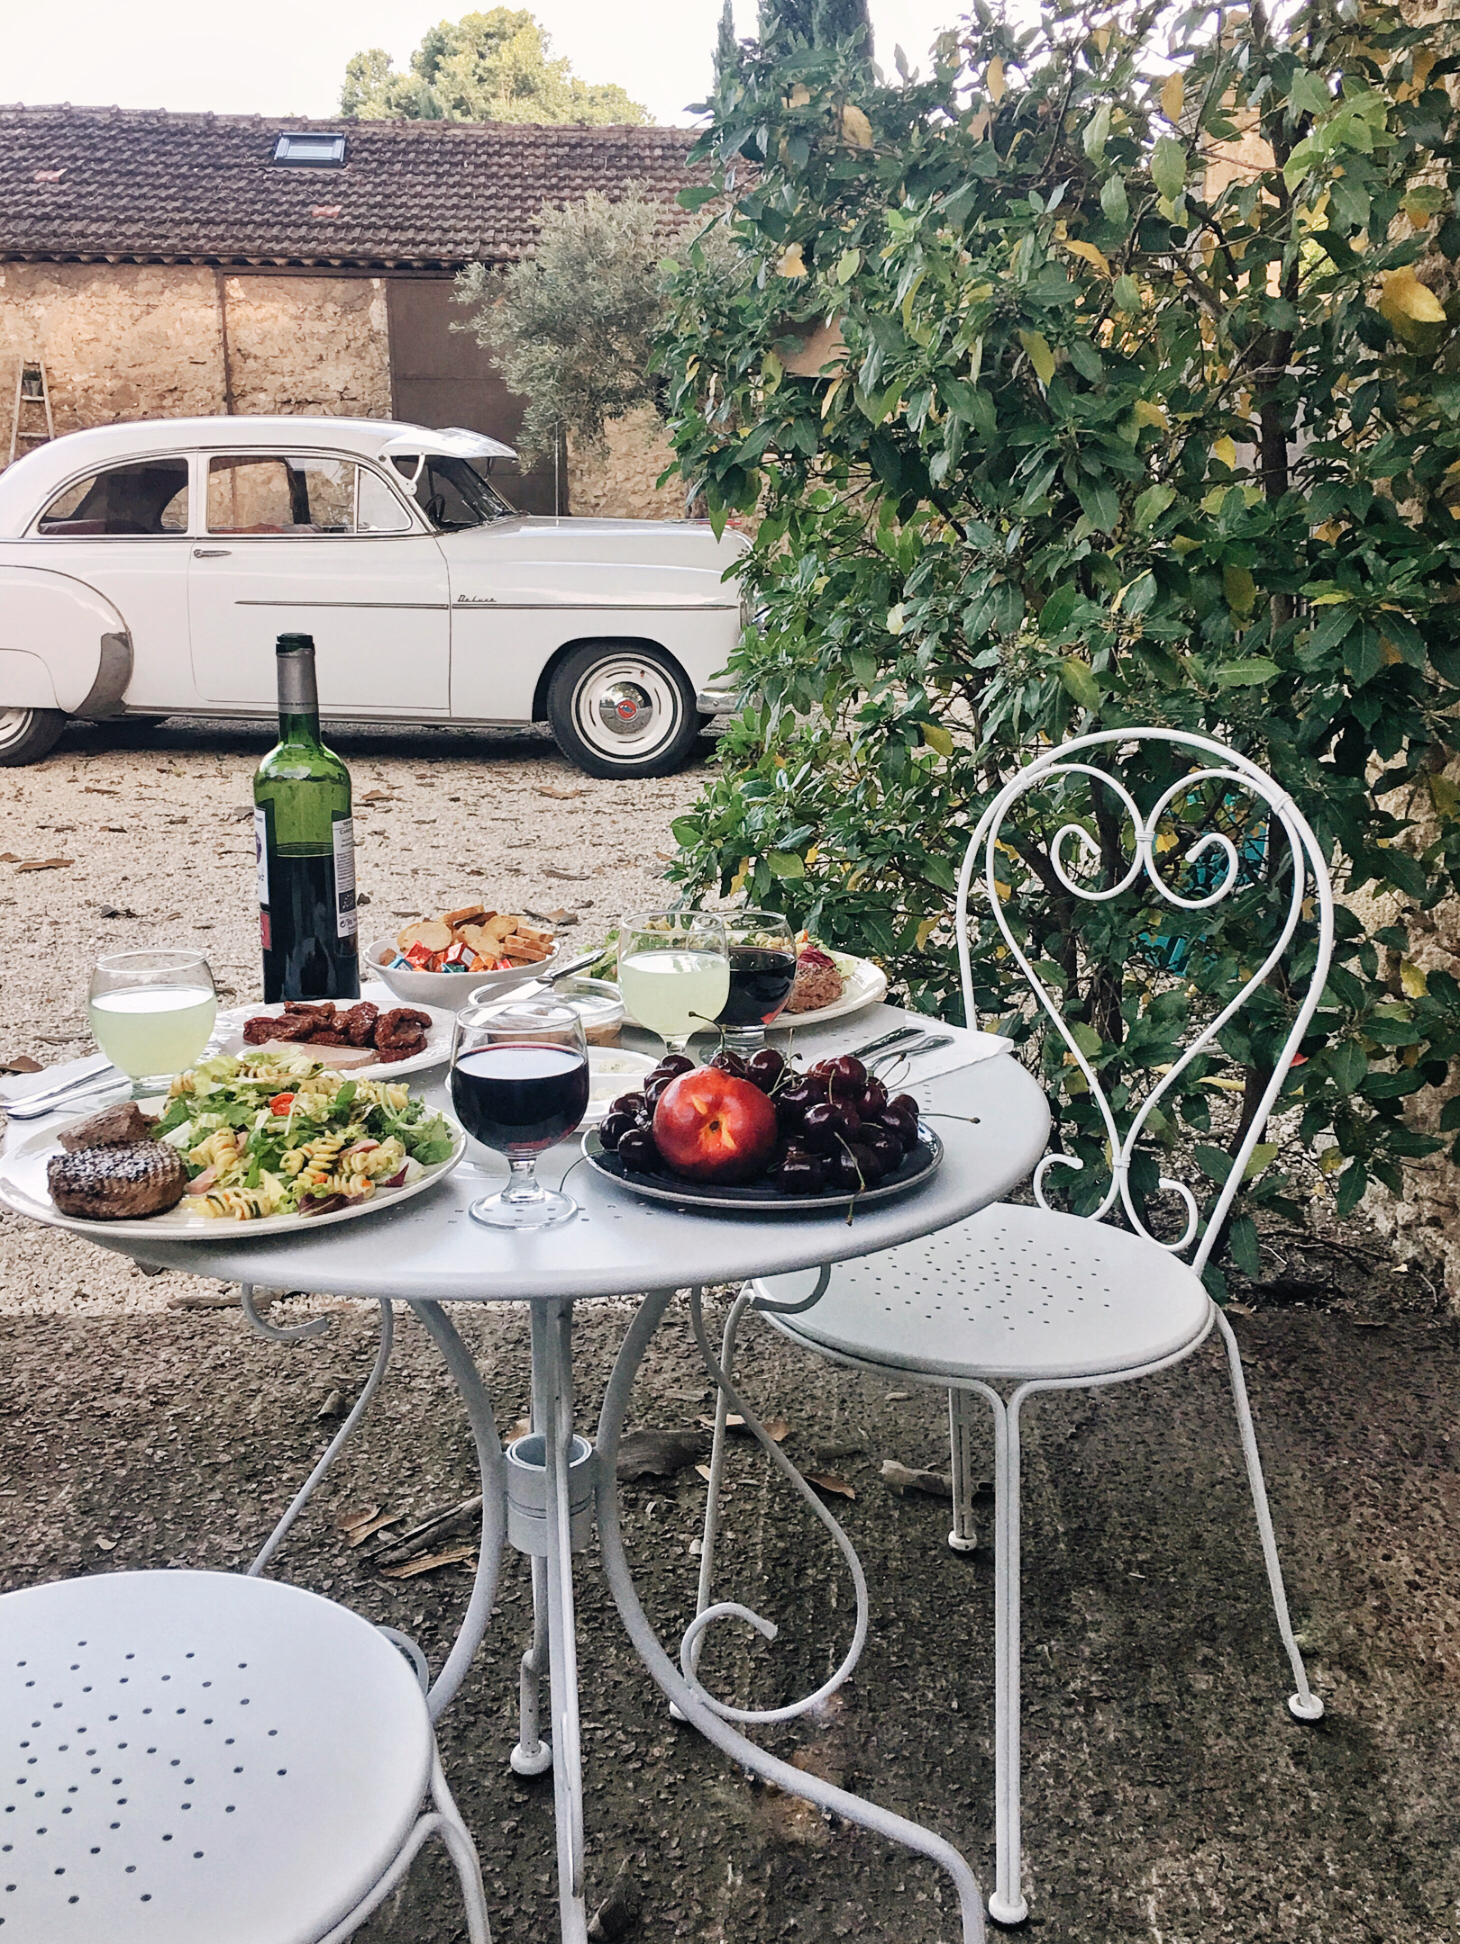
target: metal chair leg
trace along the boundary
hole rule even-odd
[[[1258,1529],[1279,1631],[1290,1662],[1297,1689],[1286,1703],[1293,1717],[1303,1721],[1316,1721],[1324,1715],[1324,1704],[1310,1687],[1303,1658],[1293,1632],[1237,1339],[1226,1317],[1218,1310],[1215,1317],[1225,1340],[1237,1418]]]
[[[979,1387],[993,1411],[995,1442],[995,1707],[996,1885],[988,1900],[988,1915],[1001,1924],[1018,1924],[1028,1916],[1028,1905],[1022,1891],[1020,1719],[1020,1468],[1018,1412],[1025,1391],[1017,1391],[1007,1403],[989,1388]]]
[[[974,1492],[972,1402],[968,1394],[959,1390],[949,1390],[951,1473],[953,1508],[953,1524],[948,1536],[948,1545],[957,1552],[970,1552],[976,1549],[977,1539],[972,1507]]]

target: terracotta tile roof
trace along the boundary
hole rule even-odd
[[[513,261],[531,248],[542,203],[576,199],[593,188],[612,194],[631,182],[644,183],[670,207],[677,191],[700,176],[685,166],[693,132],[675,128],[544,126],[493,123],[309,121],[64,106],[0,108],[0,259],[173,261],[366,267],[455,268],[470,260]],[[346,135],[346,162],[338,168],[277,166],[272,159],[278,134],[295,130]]]

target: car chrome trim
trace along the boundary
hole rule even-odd
[[[125,632],[108,632],[101,635],[99,664],[96,676],[85,698],[72,713],[76,718],[92,720],[108,719],[124,713],[122,697],[132,678],[134,657],[130,636]]]
[[[618,602],[608,599],[580,602],[543,601],[537,602],[502,601],[492,597],[477,597],[458,595],[453,605],[454,610],[539,611],[636,613],[693,612],[697,613],[733,611],[734,604],[717,602]]]
[[[700,714],[717,715],[731,713],[740,707],[741,697],[739,690],[702,690],[696,693],[695,708]]]
[[[318,600],[300,597],[295,599],[237,599],[233,605],[257,607],[355,609],[374,609],[424,611],[449,611],[449,604],[442,602],[342,601]]]

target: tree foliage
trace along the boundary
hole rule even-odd
[[[347,63],[340,113],[357,119],[434,119],[545,124],[646,124],[648,111],[617,84],[588,84],[572,74],[568,58],[550,56],[548,36],[530,12],[498,6],[486,12],[469,13],[456,22],[442,21],[427,31],[404,73],[395,69],[387,52],[377,47],[354,54]]]
[[[526,456],[550,451],[562,432],[587,445],[601,443],[606,423],[640,406],[662,403],[662,385],[650,371],[666,308],[666,269],[673,269],[673,252],[686,248],[686,226],[676,211],[632,184],[617,201],[595,191],[576,203],[542,210],[536,252],[499,274],[475,263],[457,278],[457,300],[474,308],[466,328],[498,355],[493,361],[512,389],[528,401],[519,442]]]
[[[1396,899],[1400,917],[1372,934],[1344,907],[1335,966],[1288,1095],[1347,1212],[1373,1177],[1399,1190],[1401,1161],[1439,1145],[1405,1121],[1408,1104],[1446,1081],[1460,1044],[1460,983],[1412,963],[1411,920],[1460,890],[1460,791],[1448,772],[1460,751],[1460,348],[1451,264],[1460,253],[1460,158],[1447,48],[1381,0],[1313,5],[1277,26],[1263,13],[1159,10],[1051,8],[1025,32],[986,14],[938,43],[931,80],[885,86],[839,48],[764,49],[721,84],[699,153],[714,164],[742,274],[733,281],[681,270],[665,352],[679,465],[716,519],[759,506],[764,517],[745,570],[761,615],[733,664],[757,700],[723,744],[722,772],[676,829],[686,892],[743,890],[753,903],[786,905],[833,943],[878,953],[917,1005],[955,1017],[956,982],[949,930],[953,862],[991,790],[1037,747],[1084,730],[1156,722],[1217,735],[1271,768],[1332,851],[1342,893]],[[1067,965],[1067,998],[1104,1080],[1132,1095],[1243,961],[1240,911],[1204,930],[1213,979],[1156,976],[1130,929],[1092,927]],[[1045,1049],[1061,1142],[1100,1158],[1076,1075]],[[1014,1026],[1010,963],[987,925],[979,937],[980,1007]],[[1223,1037],[1253,1099],[1273,1035]],[[1198,1134],[1214,1097],[1198,1073],[1173,1109]],[[830,346],[819,377],[794,375],[811,340]]]

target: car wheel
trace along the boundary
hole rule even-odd
[[[679,666],[665,652],[617,642],[587,643],[571,652],[554,673],[547,694],[547,717],[560,750],[580,769],[596,777],[654,777],[672,774],[685,764],[702,730],[693,689]]]
[[[43,709],[0,709],[0,766],[9,767],[27,765],[38,761],[48,753],[58,739],[68,719],[64,711]]]

